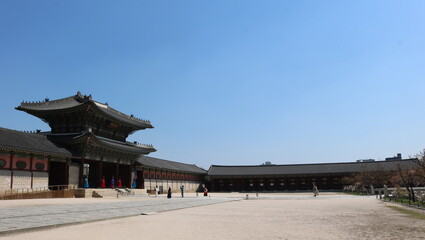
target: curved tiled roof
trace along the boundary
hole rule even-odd
[[[18,151],[22,151],[30,153],[34,153],[46,155],[57,155],[70,157],[71,153],[64,148],[60,147],[56,145],[48,139],[46,135],[42,134],[22,132],[4,128],[0,128],[0,148],[5,150]]]
[[[142,154],[147,154],[153,152],[157,151],[156,150],[152,145],[142,144],[133,143],[129,142],[122,142],[98,136],[93,135],[96,140],[102,145],[104,145],[108,147],[122,150],[128,152],[132,152]]]
[[[78,91],[77,95],[64,98],[56,100],[48,100],[36,102],[23,102],[15,109],[26,111],[24,110],[43,111],[52,111],[56,110],[72,108],[81,105],[90,100],[91,100],[91,96],[83,96]]]
[[[246,166],[226,166],[212,165],[208,172],[208,176],[243,176],[266,175],[286,175],[309,174],[321,174],[344,173],[360,172],[365,170],[368,171],[372,171],[381,169],[388,170],[396,170],[399,163],[404,167],[411,167],[416,165],[415,159],[407,159],[409,160],[393,161],[387,161],[365,162],[360,163],[358,162],[334,163],[310,164],[279,165],[268,165]]]
[[[146,154],[157,151],[152,145],[132,143],[130,142],[122,142],[95,135],[91,133],[85,132],[80,133],[53,134],[49,134],[48,137],[53,141],[66,145],[66,143],[73,142],[78,141],[76,142],[86,141],[87,138],[90,138],[90,142],[99,146],[102,146],[107,148],[129,153],[140,154]]]
[[[190,173],[205,174],[207,173],[207,171],[193,164],[188,164],[176,162],[145,156],[140,156],[136,161],[141,165],[148,167],[149,167],[166,170],[184,172]]]
[[[31,114],[34,112],[48,112],[60,110],[71,109],[84,105],[89,105],[91,110],[101,114],[113,121],[121,122],[123,124],[132,126],[138,129],[153,128],[149,120],[144,120],[125,114],[114,109],[105,104],[100,103],[93,100],[91,96],[82,95],[79,91],[76,95],[56,100],[51,101],[47,99],[45,101],[35,102],[23,102],[15,109],[27,112]]]

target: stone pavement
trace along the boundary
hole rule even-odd
[[[167,199],[163,197],[154,198],[150,197],[128,197],[132,200],[124,201],[89,204],[57,205],[33,206],[0,208],[0,235],[8,234],[30,230],[82,223],[132,216],[139,215],[146,215],[153,214],[160,212],[193,207],[232,201],[238,200],[241,198],[215,197],[191,197]]]

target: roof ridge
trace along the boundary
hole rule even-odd
[[[214,164],[210,166],[213,167],[259,167],[267,167],[286,166],[296,166],[315,165],[324,165],[343,164],[361,164],[359,165],[366,164],[372,164],[388,162],[407,161],[411,160],[415,160],[415,158],[410,158],[408,159],[394,160],[388,161],[384,160],[380,161],[368,162],[340,162],[320,163],[308,163],[288,164],[284,164],[264,165],[214,165]]]
[[[74,95],[67,97],[54,100],[50,100],[49,98],[45,98],[44,101],[22,101],[20,106],[32,106],[47,105],[45,104],[49,105],[52,103],[64,102],[72,99],[76,100],[80,102],[85,102],[83,101],[91,100],[91,95],[88,96],[84,95],[84,96],[79,92],[75,95]]]
[[[46,135],[41,134],[37,134],[37,132],[27,131],[23,130],[19,130],[11,129],[0,127],[0,130],[4,130],[9,132],[13,132],[16,133],[29,135],[34,136],[40,136],[42,137]]]

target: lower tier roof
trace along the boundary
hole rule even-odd
[[[141,156],[135,161],[142,166],[149,167],[164,170],[175,171],[191,173],[201,174],[205,174],[208,172],[207,171],[199,167],[194,164],[188,164],[176,162],[145,156]]]

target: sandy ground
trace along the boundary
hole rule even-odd
[[[425,239],[425,221],[411,218],[403,214],[386,207],[387,204],[370,197],[358,198],[342,198],[322,195],[317,198],[280,199],[244,200],[159,213],[154,215],[146,215],[63,227],[0,237],[0,239],[26,240],[67,239],[184,239],[241,239],[324,239]]]

